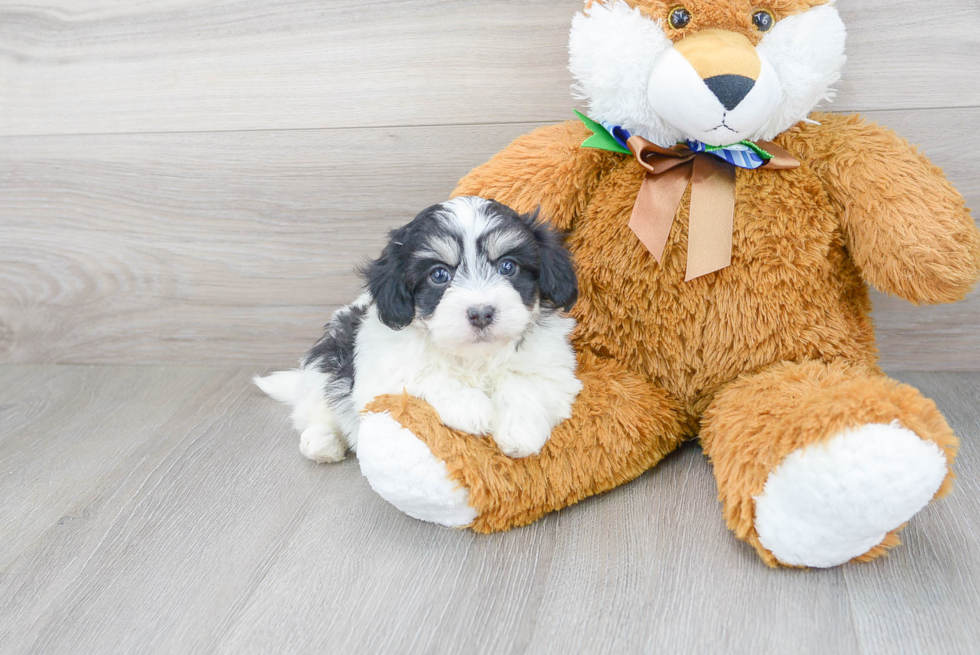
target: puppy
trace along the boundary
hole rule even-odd
[[[380,257],[363,270],[368,289],[354,303],[337,311],[327,325],[324,336],[301,361],[300,369],[254,379],[256,384],[271,397],[292,406],[294,427],[301,432],[301,452],[317,463],[343,460],[348,449],[356,451],[360,412],[378,395],[407,393],[429,402],[446,426],[476,435],[490,435],[505,454],[516,458],[538,453],[557,424],[569,417],[581,384],[574,374],[576,359],[568,339],[575,320],[563,315],[576,301],[578,290],[572,260],[557,234],[534,214],[523,216],[498,202],[465,196],[428,208],[405,226],[392,232]]]

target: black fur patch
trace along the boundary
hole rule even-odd
[[[324,335],[308,353],[304,361],[309,362],[318,361],[318,369],[331,377],[331,394],[348,395],[352,392],[355,377],[354,354],[357,334],[367,312],[367,307],[348,306],[337,311],[326,326]]]
[[[571,253],[564,245],[564,237],[549,224],[539,218],[539,213],[536,211],[523,217],[528,223],[538,243],[540,260],[540,275],[538,281],[543,303],[567,311],[571,310],[578,298],[577,278]]]
[[[389,328],[399,330],[410,324],[415,316],[417,306],[422,316],[432,315],[446,287],[435,287],[428,282],[428,276],[434,266],[445,263],[434,260],[414,257],[416,253],[424,251],[433,238],[439,236],[459,240],[459,236],[447,228],[439,217],[447,212],[440,203],[422,211],[412,222],[389,233],[389,241],[380,258],[370,263],[361,271],[377,307],[380,320]]]
[[[435,311],[449,285],[439,286],[427,281],[429,271],[442,262],[419,260],[417,276],[421,280],[415,285],[414,300],[419,317],[430,318]]]
[[[509,219],[501,223],[497,230],[515,230],[515,223],[527,231],[527,239],[508,252],[503,254],[497,259],[510,258],[520,265],[520,273],[509,280],[529,307],[538,293],[543,306],[569,311],[575,304],[578,294],[577,278],[570,252],[564,246],[562,236],[549,224],[540,218],[538,211],[523,215],[496,201],[490,201],[490,206],[497,215]]]

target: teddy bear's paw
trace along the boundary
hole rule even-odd
[[[317,463],[328,463],[339,462],[345,458],[347,446],[332,427],[322,424],[314,424],[307,428],[301,433],[300,444],[300,450],[305,457]]]
[[[445,464],[434,456],[428,446],[386,413],[368,413],[362,417],[359,430],[357,455],[362,473],[380,496],[403,512],[414,518],[449,527],[462,527],[471,524],[478,514],[468,503],[469,491],[449,478]]]
[[[934,497],[947,475],[947,460],[936,444],[893,422],[889,425],[870,424],[846,431],[825,442],[814,444],[792,452],[769,475],[762,494],[755,498],[755,527],[762,545],[784,564],[822,568],[836,566],[862,555],[882,542],[888,533],[906,523]]]

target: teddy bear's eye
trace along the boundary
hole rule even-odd
[[[759,9],[752,13],[752,21],[756,28],[761,32],[767,32],[773,27],[775,20],[771,12],[763,9]]]
[[[690,12],[684,7],[679,6],[670,10],[668,17],[668,21],[671,27],[675,29],[681,29],[687,26],[690,22],[692,17]]]

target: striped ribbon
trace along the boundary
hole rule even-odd
[[[706,152],[722,159],[731,165],[745,169],[754,170],[764,166],[768,158],[764,158],[749,145],[740,143],[722,147],[707,146],[701,142],[688,140],[687,145],[692,151],[698,153]]]
[[[761,168],[771,157],[768,152],[749,142],[742,142],[720,147],[707,145],[702,142],[694,140],[686,140],[688,147],[695,153],[709,153],[736,167],[751,170]],[[630,132],[621,126],[612,124],[608,122],[601,122],[602,127],[624,148],[628,148],[627,143],[631,136]]]

